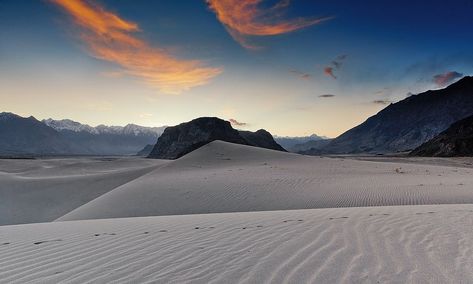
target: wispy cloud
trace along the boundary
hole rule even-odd
[[[155,116],[151,113],[142,113],[138,115],[140,116],[138,117],[143,118],[149,118]]]
[[[320,98],[331,98],[336,96],[333,94],[323,94],[318,96]]]
[[[308,80],[311,78],[311,74],[303,72],[298,70],[292,69],[291,69],[288,71],[301,79]]]
[[[200,60],[187,60],[179,59],[163,49],[152,46],[147,42],[135,36],[134,33],[141,31],[138,24],[123,19],[92,1],[66,0],[49,0],[63,8],[72,18],[74,22],[80,29],[80,37],[87,45],[91,55],[97,58],[118,64],[128,74],[142,79],[150,85],[164,93],[176,94],[194,87],[208,83],[210,79],[216,76],[222,72],[222,68],[208,67]]]
[[[252,49],[257,49],[260,47],[251,43],[248,36],[269,36],[283,34],[291,32],[310,26],[315,25],[327,20],[331,19],[331,17],[319,18],[298,18],[290,20],[282,19],[283,10],[289,6],[290,0],[282,0],[276,3],[273,7],[267,8],[260,7],[262,0],[206,0],[211,10],[215,12],[219,21],[224,24],[232,37],[245,48]]]
[[[337,79],[337,76],[333,73],[335,73],[335,70],[340,70],[343,65],[345,60],[347,57],[347,55],[338,55],[330,64],[330,65],[324,67],[324,74],[333,78],[333,79]]]
[[[457,79],[463,77],[463,74],[455,71],[452,71],[441,74],[438,74],[434,76],[433,77],[433,82],[439,87],[444,87],[452,83]]]
[[[244,122],[240,122],[235,119],[231,118],[230,120],[229,118],[229,123],[230,121],[231,125],[236,126],[244,126],[248,125],[248,124]]]
[[[375,104],[383,105],[387,105],[393,102],[389,100],[373,100],[372,103]]]

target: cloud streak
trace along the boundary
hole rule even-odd
[[[388,100],[373,100],[372,103],[374,104],[383,105],[387,105],[392,103],[392,101]]]
[[[312,79],[311,78],[311,74],[302,72],[298,70],[292,69],[288,71],[301,79],[306,80]]]
[[[332,94],[323,94],[321,95],[317,96],[320,98],[331,98],[336,96]]]
[[[244,122],[240,122],[235,119],[231,118],[230,120],[229,118],[229,123],[230,121],[231,125],[239,127],[248,125],[248,124]]]
[[[457,79],[463,77],[463,74],[455,71],[451,71],[442,74],[438,74],[433,76],[433,82],[439,87],[444,87],[452,83]]]
[[[273,36],[288,33],[317,24],[330,19],[332,17],[318,18],[298,18],[290,20],[285,20],[281,17],[283,10],[289,6],[290,0],[281,0],[272,7],[264,9],[260,7],[262,0],[206,0],[211,10],[215,12],[219,21],[226,27],[232,37],[242,46],[249,49],[257,49],[261,47],[252,44],[247,36]]]
[[[136,23],[122,19],[117,15],[90,1],[68,0],[49,0],[64,9],[80,29],[80,37],[86,44],[91,55],[99,59],[118,64],[126,74],[140,78],[153,87],[166,94],[177,94],[197,86],[207,84],[209,80],[222,72],[222,68],[207,67],[201,60],[185,60],[179,59],[163,49],[152,46],[147,42],[133,35],[141,30]]]

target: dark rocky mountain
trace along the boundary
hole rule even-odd
[[[412,150],[445,130],[453,123],[473,114],[473,77],[465,77],[444,89],[425,92],[417,95],[413,95],[399,102],[390,105],[358,126],[333,139],[327,146],[323,148],[323,153],[388,153]]]
[[[411,156],[420,156],[443,157],[466,156],[473,156],[473,116],[470,116],[453,124],[446,130],[427,142],[417,148],[410,153]]]
[[[230,122],[214,117],[203,117],[175,126],[166,128],[162,135],[159,138],[153,150],[149,156],[150,158],[169,159],[176,159],[206,144],[216,140],[220,140],[233,143],[261,147],[277,150],[284,151],[281,146],[277,144],[269,133],[263,130],[258,131],[254,133],[240,132],[232,128]]]
[[[136,156],[145,157],[149,156],[149,155],[152,151],[154,147],[154,144],[149,144],[147,145],[141,150],[136,154]]]
[[[285,149],[274,140],[272,135],[267,131],[263,129],[261,129],[255,132],[239,130],[239,134],[247,141],[249,145],[255,146],[257,147],[271,149],[281,151],[286,151]]]
[[[285,149],[292,152],[297,152],[292,150],[293,147],[297,145],[303,144],[310,141],[316,141],[328,139],[328,138],[323,136],[319,136],[315,134],[313,134],[309,136],[289,137],[291,136],[274,136],[274,140]]]
[[[32,155],[45,155],[64,154],[79,150],[79,148],[65,139],[60,133],[44,124],[31,116],[26,118],[10,113],[2,112],[4,113],[0,113],[0,155],[5,156]]]

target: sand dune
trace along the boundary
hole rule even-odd
[[[0,160],[0,225],[51,221],[111,190],[159,167],[164,161],[133,158],[62,158],[53,159],[25,160]]]
[[[326,209],[170,216],[63,222],[0,227],[0,278],[3,283],[212,283],[443,283],[470,283],[473,278],[473,234],[471,228],[473,224],[473,205],[429,205],[423,206],[378,207]]]
[[[137,179],[118,187],[63,216],[58,220],[72,220],[106,218],[228,212],[239,212],[273,210],[396,205],[437,204],[473,203],[473,168],[432,165],[416,163],[377,162],[342,158],[310,157],[258,148],[215,141],[177,160],[171,162]]]

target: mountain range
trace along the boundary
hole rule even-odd
[[[59,120],[48,119],[40,121],[33,117],[22,117],[12,113],[0,113],[0,155],[5,156],[30,155],[136,155],[139,151],[141,156],[151,152],[151,156],[165,156],[169,158],[175,158],[193,147],[218,139],[231,142],[279,150],[286,150],[312,155],[328,154],[387,153],[409,152],[441,134],[438,139],[425,146],[422,151],[417,150],[412,153],[427,153],[427,148],[434,149],[434,144],[443,149],[439,155],[446,155],[446,148],[438,145],[457,145],[463,134],[456,135],[458,131],[466,132],[469,128],[467,124],[469,120],[446,131],[454,123],[473,115],[473,77],[468,76],[443,89],[433,90],[410,96],[396,103],[391,104],[361,124],[333,139],[314,135],[303,137],[272,137],[269,132],[262,130],[256,132],[238,131],[228,126],[226,121],[221,120],[217,122],[209,118],[202,118],[188,126],[164,127],[146,127],[130,124],[123,126],[109,126],[101,125],[94,127],[67,119]],[[159,147],[154,146],[162,133],[169,132],[162,140]],[[163,149],[164,144],[171,147],[162,153],[156,149]],[[206,124],[214,126],[214,130],[207,128]],[[174,136],[181,144],[173,143]],[[169,150],[173,147],[182,147],[179,149]],[[463,149],[458,153],[466,153]]]
[[[298,136],[294,137],[286,136],[279,136],[275,135],[274,140],[284,148],[289,151],[292,152],[297,152],[302,149],[305,150],[310,149],[305,147],[305,145],[309,146],[310,143],[314,141],[320,141],[330,139],[327,137],[323,136],[319,136],[315,134],[313,134],[309,136]]]
[[[306,152],[308,154],[344,154],[367,153],[392,153],[408,151],[414,149],[437,135],[448,128],[451,124],[473,114],[473,77],[466,76],[457,82],[443,89],[429,91],[408,97],[396,103],[391,104],[361,124],[351,129],[334,139],[324,147]]]
[[[124,126],[109,126],[101,125],[94,127],[67,119],[61,120],[57,120],[49,119],[40,121],[32,116],[25,118],[12,113],[0,113],[0,155],[5,156],[32,155],[134,155],[146,145],[155,143],[157,139],[164,130],[165,127],[145,127],[132,124]]]

